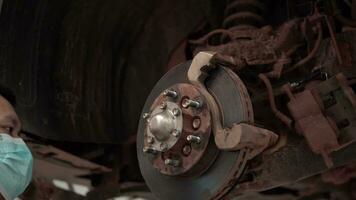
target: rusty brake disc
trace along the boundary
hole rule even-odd
[[[200,94],[198,89],[191,85],[187,78],[187,72],[191,62],[187,62],[176,67],[167,73],[156,85],[149,96],[144,106],[138,130],[137,141],[137,153],[142,174],[148,186],[159,199],[169,199],[173,200],[192,199],[196,200],[219,199],[233,187],[243,170],[247,160],[247,150],[231,151],[221,151],[216,147],[210,125],[209,107],[204,103],[205,99]],[[242,83],[230,69],[218,66],[205,83],[207,88],[219,105],[224,126],[230,126],[235,123],[252,122],[253,118],[245,113],[252,113],[251,107],[247,106],[246,101],[251,101],[241,89]],[[195,152],[195,156],[185,155],[188,151]],[[187,144],[192,144],[190,149],[184,149]],[[189,106],[195,111],[187,111]],[[203,127],[196,129],[198,123]],[[193,121],[199,117],[199,122]]]

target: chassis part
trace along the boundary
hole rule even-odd
[[[230,152],[218,150],[215,145],[212,137],[208,138],[210,144],[205,153],[210,156],[217,152],[217,155],[213,162],[203,163],[207,169],[203,174],[196,176],[191,175],[187,177],[178,176],[168,176],[163,174],[155,168],[152,161],[156,155],[144,153],[142,150],[144,147],[144,135],[146,127],[146,120],[141,118],[137,139],[137,144],[138,156],[142,173],[150,189],[156,194],[158,198],[165,199],[203,199],[201,200],[218,198],[228,192],[242,172],[246,163],[246,159],[247,153],[245,149]],[[245,114],[249,108],[245,106],[247,104],[240,102],[244,100],[239,92],[239,88],[238,84],[231,76],[229,69],[218,67],[206,83],[209,90],[219,102],[220,107],[224,117],[223,120],[224,125],[231,126],[235,123],[251,121]],[[190,62],[176,67],[166,74],[157,84],[151,93],[143,109],[143,113],[150,112],[151,106],[156,98],[161,95],[163,91],[177,84],[190,84],[186,76],[190,65]],[[167,187],[162,187],[163,184]],[[173,190],[170,188],[176,188]]]
[[[165,199],[174,196],[178,199],[187,198],[192,198],[190,191],[195,187],[194,199],[219,199],[229,191],[241,174],[247,161],[251,159],[276,142],[277,136],[270,131],[253,126],[253,113],[250,100],[244,85],[238,77],[228,69],[218,66],[219,60],[214,59],[214,53],[202,52],[195,57],[190,65],[177,67],[166,75],[156,86],[145,105],[143,118],[140,122],[138,136],[138,155],[142,172],[146,181],[155,194],[160,198]],[[203,124],[202,129],[194,129],[194,119],[199,118]],[[183,155],[187,146],[197,152],[198,158],[193,154]],[[155,184],[156,181],[164,182],[167,188],[177,188],[174,190],[167,190]],[[180,121],[183,113],[183,127],[176,128],[173,121]],[[152,134],[152,126],[159,126],[157,134]],[[201,181],[210,181],[212,185],[203,186]],[[214,138],[210,137],[210,122],[214,134]],[[167,90],[176,95],[167,96]],[[160,146],[156,146],[155,140],[160,140]],[[163,123],[156,123],[158,117]],[[174,117],[174,109],[179,110]],[[188,184],[192,188],[183,187]],[[193,127],[193,130],[188,128],[186,126]],[[169,116],[164,113],[171,112]],[[224,86],[223,90],[218,86]],[[211,190],[207,194],[205,190]],[[163,149],[161,144],[165,144]],[[152,149],[148,153],[147,149]],[[176,195],[177,191],[181,195]],[[189,81],[191,84],[184,83]],[[200,158],[204,155],[204,159]],[[232,162],[229,166],[228,162]]]
[[[252,191],[261,191],[302,179],[320,173],[328,168],[341,166],[355,160],[351,155],[355,150],[353,142],[355,137],[353,124],[355,120],[355,97],[353,89],[349,86],[350,82],[342,74],[325,72],[326,66],[317,67],[315,61],[323,47],[324,30],[328,30],[333,50],[333,58],[337,59],[336,66],[350,66],[350,59],[345,63],[342,58],[348,56],[347,52],[341,49],[329,17],[319,12],[319,7],[315,4],[311,15],[304,18],[293,19],[283,24],[276,31],[270,26],[259,28],[252,22],[252,16],[239,24],[239,18],[243,13],[245,3],[254,1],[233,1],[228,10],[235,7],[231,5],[240,4],[240,8],[235,10],[235,14],[230,13],[226,19],[222,29],[214,30],[197,40],[191,41],[194,48],[195,56],[187,73],[187,80],[197,88],[205,99],[211,114],[211,126],[217,151],[228,152],[245,152],[243,173],[238,173],[227,178],[219,177],[229,181],[235,188],[230,186],[211,190],[209,195],[203,197],[207,199],[231,198],[236,195]],[[214,77],[221,66],[229,67],[234,70],[236,74],[229,70],[228,74],[235,79],[238,87],[237,92],[241,95],[227,106],[244,104],[252,112],[244,114],[251,117],[251,121],[235,122],[229,125],[225,125],[226,113],[222,110],[221,96],[216,96],[207,83],[210,77]],[[170,192],[163,194],[163,189],[158,193],[160,198],[170,198],[168,194],[181,193],[173,184],[165,184]],[[199,180],[207,174],[212,166],[208,166],[206,173],[199,176],[190,176],[190,180],[185,180],[175,176],[169,178],[189,183],[193,180]],[[262,91],[258,83],[253,83],[256,78],[261,80],[267,88],[267,93]],[[328,96],[335,97],[336,107],[332,104],[325,106]],[[210,40],[220,33],[220,44],[211,44]],[[157,180],[157,176],[144,174],[147,181]],[[270,102],[270,110],[260,105],[264,102]],[[178,167],[180,163],[169,160],[172,167]],[[215,159],[212,164],[219,166],[224,164]],[[275,147],[267,149],[275,144],[279,136],[280,140]],[[308,49],[305,53],[301,50],[306,44]],[[286,95],[290,99],[289,103],[285,100]],[[254,75],[246,76],[246,71]],[[140,163],[144,160],[139,154]],[[255,119],[265,119],[258,121],[255,125]],[[195,142],[200,142],[199,138],[195,138]],[[157,186],[151,186],[155,192]],[[216,187],[223,187],[218,182]],[[252,107],[257,108],[253,114]],[[295,173],[288,174],[289,169]],[[294,133],[298,133],[305,138],[298,136]],[[296,81],[290,85],[291,79]],[[146,163],[140,167],[148,167]],[[204,50],[214,52],[200,52]],[[142,136],[137,138],[142,141]],[[345,115],[341,114],[344,109]]]

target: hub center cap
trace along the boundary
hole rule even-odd
[[[164,152],[168,150],[174,146],[179,139],[179,136],[182,130],[183,125],[183,121],[181,113],[181,109],[179,107],[176,103],[172,102],[163,101],[161,104],[155,107],[147,120],[147,129],[146,131],[147,135],[147,139],[145,147],[153,151]]]
[[[163,112],[158,114],[153,117],[152,118],[149,123],[149,129],[151,132],[155,137],[156,138],[161,141],[165,141],[170,136],[174,129],[174,123],[175,125],[174,116],[170,114],[172,112],[163,111]]]
[[[205,102],[206,100],[197,88],[189,84],[177,84],[162,92],[153,103],[150,109],[150,113],[147,113],[143,116],[146,120],[146,124],[144,136],[144,151],[151,160],[152,165],[163,174],[172,176],[179,175],[185,175],[193,173],[202,173],[204,168],[209,165],[210,161],[216,156],[213,154],[203,157],[209,144],[210,144],[211,122],[210,111],[208,106]]]

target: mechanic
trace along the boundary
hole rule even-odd
[[[0,200],[13,200],[21,194],[27,187],[31,180],[32,176],[33,157],[29,149],[22,139],[18,137],[21,129],[21,124],[19,119],[11,104],[15,105],[15,97],[6,89],[0,87]]]

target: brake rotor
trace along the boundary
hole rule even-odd
[[[139,124],[137,140],[137,149],[139,162],[142,174],[151,191],[160,199],[169,199],[173,200],[192,199],[196,200],[219,199],[229,191],[235,184],[245,166],[247,154],[245,150],[237,151],[221,151],[215,146],[213,133],[211,133],[211,118],[209,108],[199,90],[189,83],[187,76],[190,62],[177,66],[166,74],[156,85],[150,94],[143,109],[142,117]],[[233,123],[248,122],[253,122],[251,102],[244,85],[234,72],[224,67],[218,67],[206,81],[206,86],[219,104],[224,126],[230,127]]]

